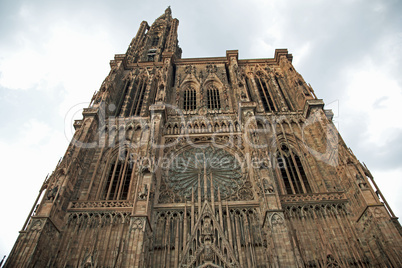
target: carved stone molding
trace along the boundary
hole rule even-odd
[[[293,205],[289,205],[285,207],[285,214],[287,218],[292,218],[315,217],[328,216],[329,214],[336,215],[347,214],[347,212],[344,204],[335,203],[329,204],[331,203],[317,203],[315,204]]]
[[[95,211],[91,212],[72,212],[68,214],[68,223],[71,224],[78,224],[82,223],[91,224],[95,226],[98,225],[114,223],[120,222],[124,223],[128,220],[131,213],[129,212],[121,212],[113,211],[115,212],[98,211]]]
[[[215,135],[217,134],[212,135],[194,136],[190,135],[175,137],[165,137],[165,143],[164,154],[174,153],[178,151],[182,148],[189,145],[196,147],[204,147],[199,143],[208,143],[212,144],[216,147],[224,148],[225,147],[232,148],[236,148],[240,153],[244,148],[243,139],[241,135],[236,134],[232,133],[231,135]]]
[[[100,201],[76,201],[70,202],[69,209],[71,211],[79,210],[86,209],[84,210],[93,209],[97,209],[97,210],[101,209],[105,209],[109,210],[111,209],[126,208],[132,208],[134,202],[130,201],[123,200],[109,201],[104,201],[98,200]]]
[[[29,229],[32,231],[41,231],[44,225],[45,221],[45,219],[33,219],[30,225]]]
[[[279,213],[273,213],[270,218],[270,222],[271,226],[282,225],[283,225],[284,221],[283,216],[278,214]]]
[[[348,200],[347,199],[344,192],[332,192],[328,193],[324,193],[302,194],[298,194],[284,195],[280,196],[281,202],[286,203],[301,203],[299,204],[310,203],[334,202],[345,202]]]

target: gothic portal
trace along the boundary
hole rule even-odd
[[[361,164],[345,144],[333,124],[331,111],[323,109],[324,104],[292,66],[292,55],[285,49],[276,49],[274,58],[241,60],[236,50],[228,50],[225,57],[182,59],[177,37],[179,20],[172,18],[169,7],[150,27],[144,20],[125,54],[118,54],[110,63],[111,71],[93,97],[90,106],[83,111],[83,119],[74,122],[75,134],[63,158],[42,186],[41,191],[6,263],[6,267],[324,267],[402,267],[402,250],[401,227],[366,166]]]

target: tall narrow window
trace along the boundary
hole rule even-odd
[[[285,102],[288,109],[291,110],[291,106],[288,99],[285,95],[280,83],[277,76],[275,76],[275,80],[281,95]]]
[[[207,108],[210,109],[217,109],[217,110],[221,108],[219,92],[219,90],[213,86],[211,86],[207,91]]]
[[[190,87],[183,92],[183,109],[186,111],[191,111],[196,109],[196,90]]]
[[[255,79],[255,83],[256,83],[263,106],[265,111],[267,112],[271,112],[276,111],[276,110],[272,95],[269,89],[269,86],[267,82],[263,77],[259,76],[258,75]]]
[[[136,80],[133,86],[130,102],[129,109],[129,115],[138,116],[140,116],[146,89],[147,85],[147,77],[142,77],[144,78],[138,79]]]
[[[129,93],[129,89],[131,84],[131,81],[126,81],[124,89],[120,97],[118,104],[117,103],[116,115],[124,116],[125,115],[123,110],[124,102],[131,98],[130,97],[128,93]]]
[[[157,46],[159,42],[159,38],[160,37],[156,36],[152,39],[152,43],[151,46]]]
[[[125,200],[127,199],[129,193],[129,189],[131,180],[132,170],[132,165],[130,164],[128,164],[124,177],[124,179],[122,185],[121,195],[120,199]]]
[[[111,200],[115,199],[115,196],[120,173],[122,168],[122,163],[118,160],[117,163],[112,164],[110,167],[108,178],[106,184],[106,186],[104,190],[103,198],[106,200]]]
[[[299,156],[289,149],[286,145],[282,145],[281,150],[277,152],[277,159],[279,170],[281,174],[284,183],[286,194],[294,194],[311,193],[311,189],[305,173]]]
[[[131,179],[132,171],[132,167],[130,163],[126,163],[126,158],[122,159],[117,158],[109,167],[107,179],[103,190],[102,199],[107,200],[126,200],[129,196],[129,191]]]

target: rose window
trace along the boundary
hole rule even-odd
[[[216,199],[218,196],[218,187],[222,199],[226,199],[236,193],[240,187],[244,184],[244,177],[241,171],[241,167],[239,162],[233,155],[222,149],[210,146],[205,148],[193,148],[179,153],[171,163],[165,175],[165,181],[174,193],[184,196],[187,200],[191,199],[192,191],[197,199],[199,191],[198,186],[200,185],[201,197],[207,195],[209,199],[211,195],[211,183],[212,185],[214,194]]]

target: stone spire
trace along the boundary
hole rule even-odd
[[[163,14],[156,19],[150,27],[146,21],[142,22],[136,36],[132,41],[127,51],[127,63],[146,62],[160,62],[162,59],[162,53],[167,52],[173,53],[177,58],[181,58],[181,50],[178,46],[178,35],[177,33],[179,21],[172,18],[172,13],[170,7],[168,7]]]

